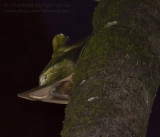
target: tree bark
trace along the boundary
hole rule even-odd
[[[72,96],[67,106],[63,130],[61,133],[62,137],[145,137],[146,134],[148,121],[152,106],[160,81],[160,0],[101,0],[96,7],[93,17],[93,32],[91,37],[85,48],[83,53],[78,63],[73,80],[74,84],[73,85]]]

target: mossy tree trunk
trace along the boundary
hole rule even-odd
[[[160,81],[160,70],[159,68],[160,62],[160,1],[159,0],[101,0],[95,10],[93,18],[93,33],[78,63],[73,80],[74,81],[72,98],[67,106],[64,124],[64,127],[61,133],[63,137],[145,137],[146,134],[148,121],[152,106]]]

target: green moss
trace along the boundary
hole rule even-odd
[[[106,22],[116,21],[114,20],[119,21],[121,20],[123,16],[128,16],[128,11],[129,11],[128,9],[132,10],[133,14],[134,12],[134,8],[139,4],[137,3],[138,1],[141,2],[138,0],[134,0],[136,1],[130,0],[111,0],[113,1],[107,0],[102,0],[96,8],[94,14],[94,16],[92,22],[94,30],[94,32],[98,32],[100,29],[104,29],[102,28],[108,23]]]
[[[77,124],[82,127],[82,129],[87,127],[93,125],[97,118],[98,120],[99,118],[99,116],[103,114],[104,109],[102,109],[101,105],[103,104],[97,103],[101,100],[98,98],[97,97],[94,101],[90,102],[87,100],[91,97],[94,97],[98,95],[100,98],[101,94],[101,90],[103,90],[97,87],[102,87],[101,83],[102,84],[104,84],[100,81],[96,81],[86,86],[82,86],[81,88],[83,88],[85,92],[83,94],[82,92],[77,96],[74,99],[74,105],[73,107],[71,103],[70,106],[71,107],[67,107],[66,112],[66,119],[65,119],[68,124],[69,122],[69,126],[67,123],[66,128],[62,133],[62,136],[66,134],[69,131],[67,130],[72,130],[71,127],[75,127]],[[90,110],[89,112],[90,108],[94,108],[91,111]],[[88,91],[86,90],[91,89],[93,90]],[[81,117],[81,119],[78,118]],[[83,111],[83,116],[82,114]]]
[[[119,24],[119,26],[109,29],[103,30],[103,32],[98,33],[91,38],[89,43],[82,56],[79,61],[79,66],[78,64],[76,71],[75,69],[76,76],[74,80],[75,82],[77,77],[81,81],[99,72],[105,67],[109,66],[113,63],[113,59],[111,58],[115,58],[117,53],[121,53],[123,58],[126,54],[132,54],[137,58],[142,58],[142,56],[145,60],[149,60],[147,59],[150,58],[151,54],[147,39],[148,35],[147,32],[143,32],[143,28],[141,26],[134,30],[131,30],[131,32],[127,32],[127,28],[123,28],[123,30],[120,30],[121,26]],[[113,70],[112,67],[111,70]],[[96,63],[91,63],[94,62]]]
[[[64,127],[62,134],[63,137],[67,137],[77,128],[83,130],[83,129],[87,130],[87,128],[94,127],[103,117],[103,122],[106,117],[112,117],[116,118],[119,117],[124,116],[126,112],[122,111],[122,109],[115,108],[115,100],[105,99],[110,95],[111,95],[110,91],[116,91],[116,88],[118,88],[117,77],[110,79],[105,79],[107,74],[118,73],[118,70],[129,71],[129,69],[135,69],[140,72],[139,75],[140,76],[145,74],[147,80],[147,77],[151,77],[151,73],[149,72],[146,74],[147,70],[146,68],[150,69],[148,64],[153,64],[153,53],[148,42],[149,33],[147,30],[147,25],[144,19],[137,15],[136,8],[141,1],[139,0],[134,1],[132,0],[114,0],[109,2],[108,0],[102,0],[97,7],[94,14],[93,23],[94,30],[92,35],[78,63],[73,80],[74,82],[72,92],[72,97],[66,109],[66,113]],[[114,20],[118,20],[117,24],[108,28],[105,27],[106,23]],[[138,80],[136,82],[132,81],[131,86],[132,86],[138,89],[140,84]],[[133,99],[139,94],[133,94],[132,98],[127,98],[123,100],[133,100],[134,106],[138,105]],[[92,97],[98,97],[91,101],[86,101]],[[82,86],[81,83],[84,79],[86,81]],[[141,71],[141,69],[145,69],[144,74]],[[138,60],[140,65],[137,67]],[[123,78],[123,74],[119,74]],[[104,128],[106,126],[104,122]],[[149,85],[152,84],[148,82]],[[124,68],[127,66],[128,68]]]

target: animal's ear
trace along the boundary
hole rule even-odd
[[[58,49],[65,45],[69,38],[70,37],[63,35],[65,34],[60,33],[62,34],[59,34],[55,35],[52,41],[53,51],[53,53]]]

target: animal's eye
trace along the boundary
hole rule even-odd
[[[52,96],[53,96],[54,92],[55,92],[55,88],[53,87],[52,87],[49,92],[49,95]]]
[[[54,86],[52,89],[51,87],[51,92],[55,92],[56,88]]]

